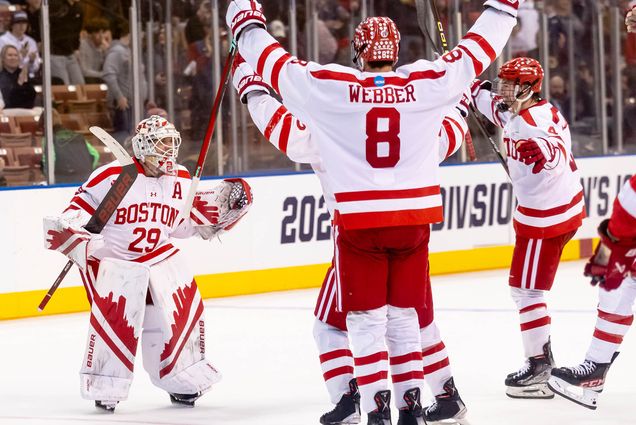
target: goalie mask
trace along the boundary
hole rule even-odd
[[[157,115],[154,115],[141,121],[136,128],[136,133],[132,140],[132,146],[136,158],[166,174],[171,175],[176,173],[176,162],[181,141],[180,133],[176,129],[169,121]]]
[[[396,25],[389,17],[370,17],[361,22],[356,28],[352,44],[354,54],[353,61],[355,65],[362,70],[365,63],[384,62],[388,62],[394,65],[398,62],[399,45],[401,37]]]
[[[498,79],[494,82],[492,91],[493,97],[499,101],[498,108],[505,111],[512,108],[515,104],[524,102],[530,99],[534,96],[540,94],[542,84],[544,76],[544,72],[539,62],[531,58],[520,57],[522,58],[515,58],[505,63],[500,69],[498,75]]]

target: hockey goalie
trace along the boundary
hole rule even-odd
[[[83,228],[100,204],[122,168],[116,161],[98,168],[76,192],[69,205],[60,216],[44,218],[45,247],[63,253],[79,267],[91,309],[86,349],[80,373],[81,396],[94,401],[97,408],[112,413],[118,402],[126,400],[133,377],[133,370],[140,337],[144,367],[154,385],[168,392],[172,403],[191,406],[222,377],[205,356],[205,327],[203,303],[195,281],[179,251],[171,242],[173,238],[201,237],[208,240],[232,228],[247,212],[252,202],[251,189],[243,179],[226,179],[213,189],[196,193],[190,217],[179,219],[191,182],[188,170],[176,163],[181,139],[180,134],[170,122],[158,116],[152,116],[138,123],[132,143],[139,174],[100,234],[91,234]]]

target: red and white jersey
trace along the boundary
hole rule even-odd
[[[247,29],[239,38],[239,50],[244,58],[282,97],[284,105],[309,128],[317,146],[327,184],[334,193],[335,203],[345,229],[425,224],[443,221],[442,199],[440,194],[438,160],[438,135],[444,118],[459,101],[475,76],[480,74],[502,50],[516,22],[510,15],[487,8],[457,47],[435,61],[420,60],[391,72],[369,73],[338,65],[322,65],[300,61],[289,54],[262,28]]]
[[[261,94],[248,96],[248,109],[255,125],[272,145],[288,156],[294,162],[310,164],[320,180],[328,210],[333,214],[336,203],[334,193],[330,190],[323,165],[320,158],[317,144],[308,128],[292,114],[276,98],[263,93]],[[438,139],[438,161],[441,162],[455,153],[460,148],[468,128],[466,121],[456,108],[452,108],[451,112],[444,118]]]
[[[636,175],[630,178],[630,180],[625,183],[614,202],[613,210],[609,225],[609,232],[614,236],[620,239],[632,239],[636,238]]]
[[[544,100],[516,114],[498,111],[495,103],[487,90],[481,90],[475,100],[478,110],[496,125],[503,128],[507,157],[507,161],[514,192],[518,202],[513,218],[516,233],[527,238],[539,239],[550,238],[565,234],[579,228],[585,215],[584,193],[571,148],[571,137],[568,123],[556,107]],[[534,164],[526,165],[521,161],[515,147],[516,142],[523,139],[538,139],[556,153],[557,162],[548,169],[544,169],[535,175],[532,171]]]
[[[177,175],[164,175],[158,178],[145,176],[139,164],[139,174],[133,185],[101,232],[105,242],[104,247],[95,253],[94,257],[98,259],[109,257],[152,265],[170,257],[179,250],[171,244],[171,237],[188,237],[194,233],[187,219],[177,231],[176,220],[187,196],[191,181],[188,171],[184,167],[178,166]],[[81,210],[88,221],[123,168],[115,161],[95,170],[86,182],[78,189],[65,212],[70,211]]]

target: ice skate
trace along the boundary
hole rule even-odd
[[[550,399],[554,397],[553,391],[548,388],[547,381],[550,376],[550,372],[554,364],[550,342],[547,342],[543,347],[543,354],[538,356],[531,357],[526,360],[526,364],[518,371],[508,375],[505,381],[507,395],[512,398],[536,399]]]
[[[377,409],[369,413],[368,414],[368,420],[367,425],[392,425],[391,419],[391,415],[390,404],[391,394],[390,390],[384,390],[376,393],[374,397],[377,407]]]
[[[552,369],[548,384],[551,390],[567,399],[590,409],[595,410],[597,407],[598,396],[603,390],[605,378],[611,365],[619,353],[616,352],[609,363],[597,363],[587,359],[578,366],[556,368]]]
[[[319,422],[324,425],[357,424],[361,422],[360,407],[360,396],[357,385],[356,380],[352,379],[349,383],[350,391],[342,396],[340,400],[336,405],[333,410],[322,415]]]
[[[185,394],[169,393],[172,404],[177,405],[189,407],[194,407],[196,400],[201,397],[202,393],[190,394]]]
[[[465,418],[467,413],[467,408],[461,399],[455,386],[452,376],[444,384],[444,388],[445,392],[439,395],[435,396],[435,402],[424,409],[424,417],[428,425],[470,425]]]
[[[414,389],[407,390],[404,395],[404,399],[407,403],[407,407],[399,410],[399,414],[398,425],[426,425],[423,415],[423,412],[420,400],[420,388],[412,388]]]
[[[104,401],[96,400],[95,403],[95,407],[100,411],[107,413],[114,413],[114,411],[118,403],[118,401]]]

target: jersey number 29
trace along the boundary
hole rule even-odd
[[[398,110],[394,108],[381,108],[373,108],[366,114],[366,161],[374,168],[390,168],[395,166],[400,159],[400,115]]]

